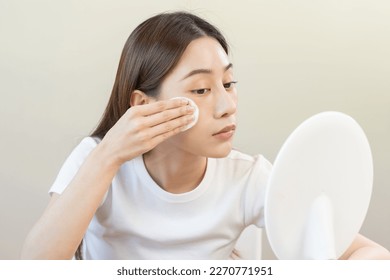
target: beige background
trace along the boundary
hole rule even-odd
[[[160,11],[183,9],[195,12],[217,25],[226,35],[231,45],[232,59],[239,84],[239,128],[235,143],[238,148],[248,153],[262,153],[272,161],[289,133],[306,118],[321,111],[336,110],[349,114],[359,122],[367,134],[372,147],[375,169],[375,186],[370,209],[362,230],[364,234],[390,248],[390,68],[390,2],[386,0],[341,0],[319,1],[308,0],[230,1],[181,1],[177,0],[155,1],[104,1],[0,0],[0,134],[0,259],[17,259],[25,235],[43,211],[48,199],[47,192],[65,158],[76,144],[93,129],[101,115],[109,96],[122,46],[132,29],[144,19]],[[263,258],[273,258],[265,242]]]

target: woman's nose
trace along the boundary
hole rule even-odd
[[[227,91],[224,87],[222,87],[215,96],[216,96],[216,102],[215,117],[217,118],[221,118],[229,116],[235,113],[237,109],[237,95],[235,90],[231,91]]]

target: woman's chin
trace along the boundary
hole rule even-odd
[[[218,149],[216,149],[208,154],[207,157],[214,158],[222,158],[227,157],[230,153],[232,149],[232,148],[229,144],[229,147],[225,147]]]

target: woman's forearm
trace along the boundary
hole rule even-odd
[[[348,259],[351,260],[390,260],[390,252],[386,249],[382,247],[373,247],[369,246],[367,247],[363,247],[358,249],[351,254]]]
[[[375,242],[360,234],[358,234],[354,240],[351,245],[346,251],[340,259],[357,260],[364,260],[375,259],[379,260],[384,259],[390,260],[390,252],[385,248]]]
[[[29,233],[22,249],[21,258],[26,259],[71,259],[81,241],[94,214],[99,206],[113,179],[120,165],[119,165],[108,159],[107,154],[103,145],[98,145],[89,155],[72,181],[61,195],[54,195],[48,206],[41,217]]]

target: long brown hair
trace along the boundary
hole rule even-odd
[[[130,107],[130,95],[135,90],[140,90],[152,97],[158,96],[161,83],[169,72],[175,67],[186,48],[193,40],[205,36],[211,37],[217,40],[228,55],[228,45],[222,33],[215,27],[206,21],[193,14],[185,12],[173,12],[159,14],[148,19],[142,23],[131,33],[124,46],[121,56],[112,92],[103,116],[96,129],[92,132],[91,136],[102,139],[121,117]],[[75,254],[75,259],[82,259],[82,241]]]
[[[208,36],[217,39],[228,55],[228,46],[224,37],[218,29],[206,21],[195,15],[185,12],[172,12],[159,14],[148,19],[139,25],[131,34],[124,45],[111,95],[103,116],[99,124],[91,136],[98,137],[102,139],[108,131],[130,107],[130,95],[135,89],[140,90],[152,97],[158,96],[160,86],[163,80],[170,71],[175,67],[189,43],[196,39],[204,36]]]

